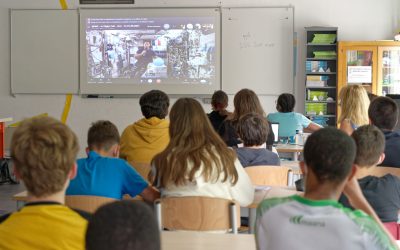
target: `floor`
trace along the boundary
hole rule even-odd
[[[21,183],[19,184],[4,184],[0,185],[0,215],[3,214],[11,212],[16,210],[16,202],[12,200],[12,196],[16,194],[25,190],[26,190],[25,186]]]

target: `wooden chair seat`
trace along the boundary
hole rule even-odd
[[[240,226],[240,208],[238,204],[231,200],[218,198],[190,196],[192,197],[171,197],[159,199],[155,203],[157,217],[160,229],[166,228],[170,230],[208,231],[225,231],[232,230],[233,233],[237,233],[237,230]]]
[[[117,199],[105,197],[97,196],[75,195],[67,195],[65,198],[65,202],[66,206],[76,209],[82,210],[91,213],[93,213],[101,206],[114,201],[117,201]]]

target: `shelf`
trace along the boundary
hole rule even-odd
[[[338,59],[336,58],[306,58],[306,60],[311,61],[335,61]]]
[[[334,43],[330,44],[320,43],[307,43],[307,46],[335,46],[338,44]]]
[[[334,75],[337,73],[335,72],[306,72],[306,75]]]
[[[332,117],[336,117],[336,115],[311,115],[307,114],[304,116],[313,117],[328,117],[326,118]]]
[[[336,103],[336,101],[318,101],[306,100],[306,103]]]
[[[310,87],[306,86],[307,89],[336,89],[336,87],[334,86],[330,86],[316,87],[314,86]]]

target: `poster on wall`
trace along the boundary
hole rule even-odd
[[[372,83],[372,66],[348,66],[347,69],[347,82],[350,83]]]

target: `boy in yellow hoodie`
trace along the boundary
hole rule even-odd
[[[163,151],[169,142],[169,121],[164,118],[168,115],[169,101],[169,96],[160,90],[152,90],[142,95],[139,101],[144,118],[137,121],[133,124],[128,126],[123,132],[121,138],[121,144],[120,157],[131,163],[150,163],[153,157],[160,152]]]

